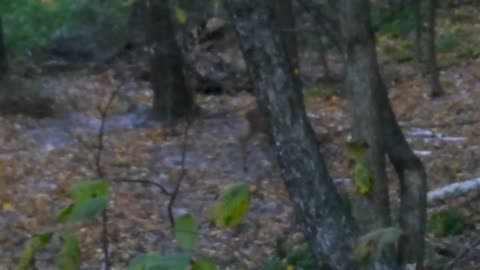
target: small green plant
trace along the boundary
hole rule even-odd
[[[370,232],[359,238],[357,245],[354,250],[353,255],[356,260],[365,268],[374,260],[379,258],[387,249],[394,246],[399,240],[403,233],[401,229],[394,227],[387,227],[374,230]]]
[[[179,253],[169,254],[163,254],[160,252],[155,252],[137,256],[129,264],[129,270],[165,269],[166,270],[187,270],[190,264],[192,270],[213,270],[217,269],[216,264],[207,258],[194,258],[192,254],[196,247],[199,239],[198,224],[191,214],[186,214],[176,218],[174,229],[174,234],[180,248]],[[207,219],[219,228],[231,227],[240,223],[247,211],[250,199],[250,191],[248,185],[243,183],[234,185],[226,190],[214,203],[207,211]]]
[[[101,180],[87,180],[73,186],[70,191],[70,196],[72,203],[67,207],[62,210],[58,216],[58,220],[61,224],[91,220],[106,209],[108,203],[109,187],[107,183]],[[31,238],[26,244],[23,250],[16,268],[18,270],[28,270],[33,266],[35,259],[35,254],[49,243],[54,235],[58,235],[63,243],[56,257],[56,263],[59,269],[72,270],[80,268],[80,250],[78,240],[74,232],[66,226],[64,228],[44,231]]]
[[[448,236],[457,235],[468,229],[473,228],[473,224],[463,213],[456,209],[449,208],[447,209],[443,209],[429,215],[427,225],[427,231],[428,231],[438,236],[444,237]]]
[[[289,269],[304,270],[311,270],[318,269],[317,262],[311,250],[308,245],[303,238],[299,239],[286,239],[282,237],[278,238],[277,237],[276,252],[275,256],[268,259],[263,263],[262,270],[285,270]]]

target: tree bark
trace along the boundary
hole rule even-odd
[[[152,113],[153,118],[159,120],[165,120],[169,122],[181,117],[187,116],[194,111],[195,107],[193,93],[186,83],[184,73],[184,60],[182,52],[176,39],[175,27],[172,21],[172,15],[168,0],[150,0],[147,12],[147,37],[150,47],[151,58],[150,62],[151,72],[151,82],[154,94]]]
[[[437,0],[427,0],[427,17],[428,21],[427,42],[427,69],[429,72],[431,90],[430,94],[432,98],[438,97],[444,95],[444,91],[442,86],[440,82],[439,75],[436,52],[436,44],[435,40],[436,32],[436,16]]]
[[[418,269],[422,269],[424,246],[424,231],[426,211],[426,175],[422,164],[410,148],[398,124],[392,109],[386,88],[380,75],[375,48],[375,38],[369,20],[369,0],[342,0],[341,17],[343,33],[345,37],[345,54],[347,66],[346,81],[352,96],[352,104],[354,116],[354,121],[363,121],[358,124],[354,124],[353,129],[363,128],[367,130],[358,130],[353,132],[368,140],[368,136],[377,136],[369,140],[374,146],[376,162],[384,163],[380,151],[386,151],[398,174],[400,179],[401,204],[400,209],[400,225],[405,234],[401,241],[399,251],[399,260],[401,267],[415,262]],[[379,183],[380,187],[376,187],[375,191],[381,192],[386,190],[386,183]],[[383,198],[379,193],[376,201],[381,202],[388,197]],[[355,113],[361,115],[355,117]]]
[[[351,258],[351,252],[357,233],[356,225],[350,215],[344,207],[332,181],[328,174],[326,166],[313,130],[306,116],[299,80],[294,76],[279,34],[276,30],[273,12],[273,1],[225,0],[235,28],[247,66],[250,79],[253,85],[259,108],[263,112],[272,132],[277,156],[281,169],[282,176],[294,206],[299,221],[306,238],[311,246],[314,253],[319,260],[327,259],[327,263],[334,269],[357,269]]]

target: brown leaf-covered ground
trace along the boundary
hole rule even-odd
[[[238,266],[242,269],[259,269],[263,260],[274,253],[276,237],[296,233],[292,209],[274,161],[272,152],[260,136],[249,143],[248,172],[243,170],[239,140],[247,131],[247,123],[243,116],[248,109],[254,107],[254,99],[248,94],[208,96],[198,95],[197,100],[203,111],[192,124],[186,137],[182,133],[186,124],[180,123],[172,129],[153,123],[143,124],[152,95],[147,82],[136,80],[128,71],[76,72],[38,78],[35,82],[55,97],[55,116],[37,119],[22,115],[0,115],[0,158],[3,168],[0,172],[0,269],[12,269],[26,240],[40,230],[54,226],[56,214],[69,203],[67,198],[69,187],[73,184],[96,175],[93,157],[100,119],[97,107],[104,105],[112,91],[120,88],[120,94],[110,109],[105,136],[105,147],[101,164],[109,181],[121,179],[147,179],[158,183],[172,191],[182,169],[182,145],[186,142],[186,157],[184,165],[187,172],[174,207],[176,212],[188,211],[201,221],[201,242],[197,254],[211,257],[223,266]],[[409,141],[426,166],[430,189],[477,177],[480,173],[480,60],[476,59],[442,66],[441,76],[446,92],[445,96],[432,100],[428,97],[429,87],[420,67],[412,63],[400,64],[386,62],[381,66],[395,111]],[[153,185],[112,181],[112,197],[108,213],[108,223],[113,269],[125,269],[129,260],[140,253],[156,250],[167,252],[175,249],[166,209],[169,198]],[[307,89],[305,101],[312,124],[319,135],[332,177],[340,184],[349,186],[349,182],[339,180],[350,178],[344,147],[349,125],[348,104],[342,97],[321,95]],[[205,222],[204,211],[225,187],[236,182],[248,182],[255,190],[247,218],[238,228],[224,230],[216,229]],[[76,226],[82,249],[82,269],[99,269],[102,256],[100,240],[100,220],[95,220]],[[478,193],[446,203],[461,208],[479,226]],[[457,252],[476,237],[474,231],[469,231],[459,236],[445,239],[431,239],[431,242]],[[54,255],[59,241],[54,242],[36,257],[38,269],[54,269]],[[479,269],[480,252],[476,248],[459,263],[458,269]],[[309,56],[305,55],[305,72],[312,74],[322,69],[309,61]],[[392,173],[391,189],[393,206],[396,202],[397,182]],[[447,62],[452,56],[442,55],[441,61]]]

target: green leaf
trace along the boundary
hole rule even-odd
[[[242,183],[233,186],[226,190],[209,209],[207,213],[207,217],[210,221],[214,222],[216,226],[221,227],[229,227],[234,226],[240,223],[240,222],[247,212],[250,200],[250,195],[249,185]]]
[[[187,20],[188,20],[188,16],[185,10],[178,6],[175,6],[174,10],[175,12],[175,17],[177,21],[181,24],[186,24]]]
[[[186,254],[162,255],[157,252],[147,254],[138,256],[131,261],[129,265],[128,270],[187,270],[189,266],[190,259],[190,255]]]
[[[59,214],[57,215],[57,219],[59,222],[63,222],[67,221],[72,212],[74,205],[75,204],[70,204],[70,205],[61,210]]]
[[[88,181],[83,181],[73,186],[70,192],[70,194],[75,204],[79,204],[85,201],[89,200],[93,198],[108,198],[108,191],[109,187],[107,183],[103,181],[99,180],[86,180]]]
[[[374,176],[372,172],[365,163],[361,162],[362,161],[357,161],[355,165],[353,174],[356,187],[360,194],[365,195],[369,193],[372,190],[374,182]]]
[[[192,265],[191,270],[217,270],[217,268],[216,264],[211,261],[211,260],[207,258],[202,257],[198,259],[194,261],[194,262]]]
[[[25,246],[20,257],[16,270],[28,270],[33,262],[34,257],[36,252],[48,244],[52,237],[53,233],[54,232],[46,232],[35,236],[28,241]]]
[[[93,218],[94,217],[101,212],[106,209],[108,203],[108,199],[106,198],[94,198],[74,205],[70,215],[66,218],[72,221],[76,221]]]
[[[353,159],[357,160],[361,157],[362,157],[365,152],[368,148],[369,147],[367,143],[365,142],[349,142],[346,147],[347,151],[347,152]]]
[[[58,220],[62,222],[69,221],[77,221],[92,218],[103,211],[108,206],[108,184],[100,180],[88,180],[77,184],[72,187],[70,194],[74,202],[66,208],[61,211],[58,216]]]
[[[474,228],[474,225],[463,213],[456,209],[448,208],[450,209],[443,209],[439,211],[433,213],[429,216],[427,224],[427,230],[433,233],[438,236],[449,236],[456,235],[461,233],[467,229]]]
[[[63,233],[62,239],[63,237],[63,244],[57,256],[56,261],[58,268],[64,270],[75,270],[80,268],[81,259],[80,256],[80,250],[78,241],[75,234],[72,231],[68,230]]]
[[[182,249],[186,251],[192,251],[195,246],[198,242],[198,224],[191,214],[186,214],[181,216],[176,220],[174,229],[175,237],[179,243]]]

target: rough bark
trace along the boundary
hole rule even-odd
[[[342,0],[342,26],[346,40],[345,50],[347,61],[347,79],[348,87],[359,89],[351,89],[354,93],[363,89],[363,101],[372,104],[370,108],[356,103],[352,104],[355,113],[362,115],[369,124],[364,125],[378,131],[372,126],[379,125],[384,141],[371,140],[376,144],[383,143],[384,148],[395,168],[400,180],[401,203],[400,210],[400,225],[406,235],[401,239],[399,251],[399,260],[401,267],[415,262],[418,269],[422,269],[424,244],[424,231],[426,211],[426,175],[422,164],[410,148],[399,126],[391,107],[386,88],[381,78],[377,61],[374,36],[369,21],[368,10],[369,2],[365,0]],[[372,134],[378,136],[377,132]]]
[[[340,10],[341,26],[345,44],[346,82],[347,93],[350,97],[352,116],[352,134],[354,140],[368,143],[369,148],[366,154],[368,167],[373,171],[375,178],[373,190],[373,200],[372,209],[376,209],[370,218],[372,222],[380,217],[379,222],[370,225],[374,227],[384,227],[390,225],[390,209],[389,204],[388,181],[386,173],[386,167],[384,141],[379,109],[376,105],[376,92],[380,83],[376,71],[378,70],[373,33],[370,25],[368,1],[343,1]]]
[[[147,29],[147,38],[149,43],[151,56],[150,64],[151,70],[151,82],[154,93],[152,115],[155,119],[171,121],[177,118],[189,115],[195,109],[195,105],[192,91],[186,84],[184,73],[184,61],[183,56],[175,35],[175,28],[172,20],[171,11],[168,0],[151,0],[148,7],[147,14],[148,21],[146,25]]]
[[[436,35],[436,16],[437,0],[427,0],[427,18],[428,22],[427,39],[427,60],[426,62],[429,73],[430,84],[431,90],[430,94],[432,98],[438,97],[444,95],[444,91],[440,82],[439,78],[439,74],[436,53],[435,37]]]
[[[288,57],[294,70],[299,67],[298,51],[297,44],[297,36],[295,30],[295,18],[293,13],[293,9],[292,0],[276,0],[275,3],[276,18],[279,26],[281,35],[286,47],[287,51]]]
[[[356,269],[355,263],[351,259],[351,252],[356,236],[356,227],[351,217],[345,209],[329,175],[313,130],[306,116],[298,79],[292,74],[287,55],[283,48],[279,34],[273,16],[272,1],[226,0],[227,7],[231,16],[247,66],[250,79],[253,85],[259,108],[264,114],[272,133],[283,179],[292,201],[299,221],[304,233],[310,244],[314,253],[319,260],[326,258],[332,269]]]

